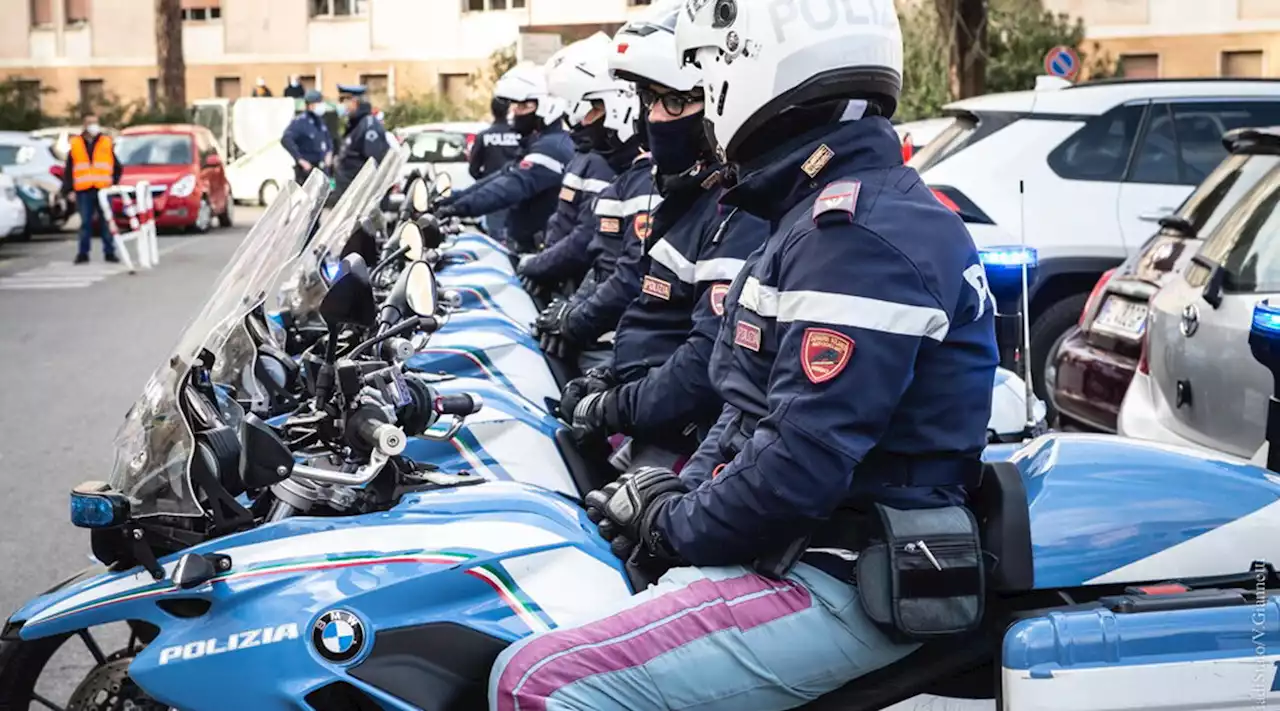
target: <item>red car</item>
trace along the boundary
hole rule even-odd
[[[154,200],[157,226],[162,229],[189,229],[198,232],[207,232],[216,218],[221,226],[228,227],[232,224],[233,201],[222,158],[217,150],[213,134],[201,125],[165,125],[137,126],[123,130],[115,143],[116,156],[123,167],[121,185],[132,186],[142,180],[148,181]],[[128,225],[121,220],[120,200],[113,200],[113,210],[121,227],[126,230]]]
[[[1255,163],[1251,168],[1248,155],[1274,152],[1275,147],[1229,136],[1223,140],[1231,154],[1208,176],[1173,214],[1149,217],[1159,223],[1159,231],[1134,255],[1117,268],[1104,274],[1092,291],[1080,317],[1079,328],[1068,332],[1051,358],[1045,376],[1052,404],[1058,413],[1061,426],[1116,432],[1119,411],[1136,369],[1145,369],[1145,335],[1149,298],[1191,263],[1204,241],[1233,210],[1243,196],[1269,174]]]

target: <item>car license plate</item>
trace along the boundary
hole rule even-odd
[[[1144,332],[1149,308],[1146,304],[1128,300],[1111,294],[1104,303],[1094,323],[1094,327],[1121,336],[1138,339]]]

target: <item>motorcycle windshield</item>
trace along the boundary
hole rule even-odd
[[[312,223],[323,199],[289,184],[250,231],[216,281],[207,302],[180,337],[175,348],[149,379],[139,400],[130,408],[116,438],[114,467],[111,478],[112,487],[132,498],[132,514],[137,518],[163,515],[193,517],[204,515],[190,482],[190,463],[196,444],[190,417],[203,426],[239,421],[239,406],[222,396],[215,405],[196,393],[188,382],[192,366],[205,350],[215,355],[224,351],[228,336],[254,306],[273,280],[272,265],[278,270],[281,263],[271,255],[278,251],[289,252]]]
[[[286,219],[292,233],[299,235],[298,239],[291,243],[278,242],[278,246],[262,256],[260,287],[245,296],[246,315],[265,303],[282,277],[290,273],[299,258],[299,252],[321,211],[330,191],[328,178],[320,171],[313,171],[301,190],[292,193],[290,212]],[[226,339],[220,350],[211,350],[216,358],[212,375],[215,383],[233,387],[239,402],[248,403],[252,412],[266,407],[269,398],[258,380],[254,366],[257,358],[259,342],[264,338],[275,338],[270,332],[256,338],[251,334],[247,316],[235,320],[230,326]],[[299,219],[305,228],[297,231]]]
[[[289,310],[297,321],[306,321],[308,314],[315,312],[327,291],[326,277],[322,271],[322,265],[326,264],[326,256],[340,247],[348,237],[360,210],[367,203],[367,196],[374,186],[377,168],[373,160],[369,159],[354,178],[328,215],[324,216],[320,229],[307,243],[279,294],[279,307]]]

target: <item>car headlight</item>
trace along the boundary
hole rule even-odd
[[[17,187],[21,192],[29,198],[34,200],[43,201],[47,200],[46,194],[39,188],[35,186],[27,184],[19,184]]]
[[[196,185],[196,179],[194,175],[187,175],[169,187],[169,194],[174,197],[181,198],[189,197],[194,192]]]

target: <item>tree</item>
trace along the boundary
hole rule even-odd
[[[0,130],[30,131],[41,127],[47,120],[40,106],[41,94],[52,93],[52,88],[42,87],[37,91],[33,88],[33,84],[24,82],[18,77],[11,76],[0,81]]]
[[[966,98],[986,93],[986,78],[988,19],[987,0],[934,0],[935,8],[949,48],[950,58],[949,87],[951,95],[956,98]]]
[[[175,112],[186,108],[185,65],[182,36],[181,0],[155,0],[155,29],[157,53],[158,85],[158,102],[161,109],[167,112]]]

